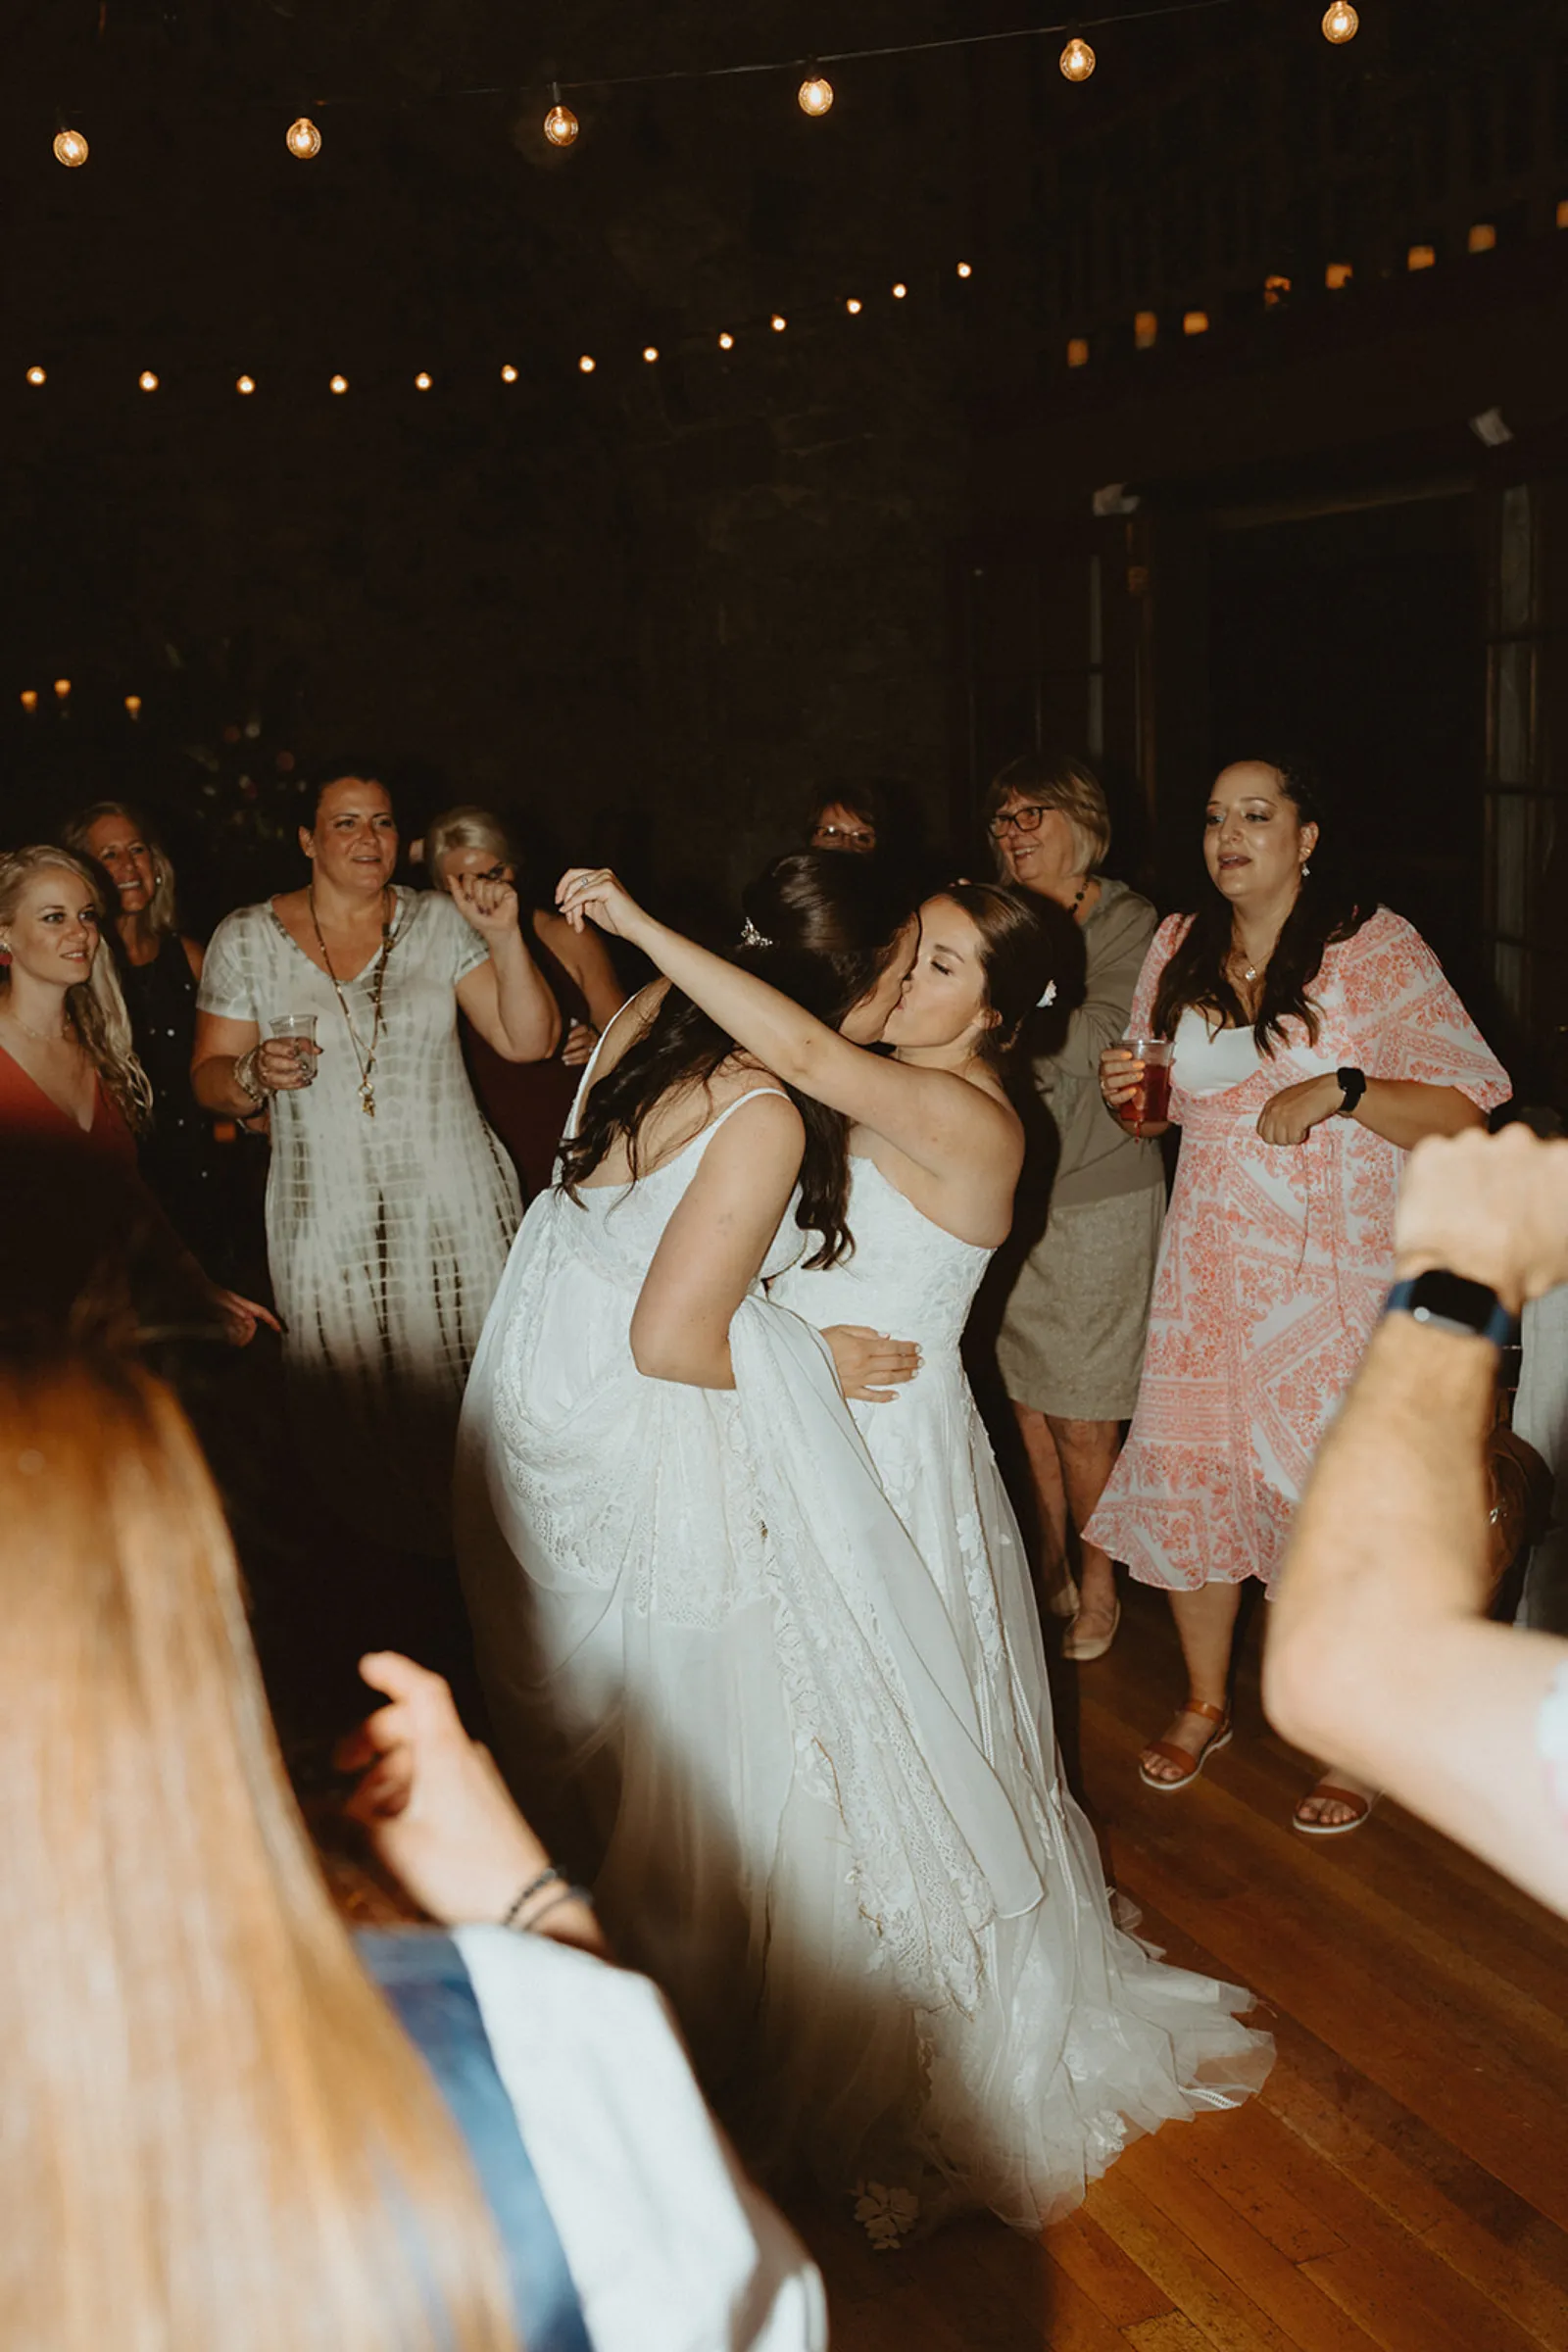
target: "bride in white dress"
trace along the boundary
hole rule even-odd
[[[940,936],[902,956],[899,1064],[862,1052],[899,993],[886,983],[840,1027],[654,923],[601,873],[567,877],[561,904],[635,940],[729,1026],[770,1022],[790,1078],[833,1100],[834,1073],[928,1075],[906,1139],[936,1167],[923,1201],[887,1173],[900,1147],[862,1131],[854,1181],[854,1254],[818,1271],[786,1271],[800,1245],[768,1247],[789,1185],[779,1163],[785,1106],[751,1107],[756,1071],[675,1154],[650,1148],[640,1181],[556,1193],[530,1212],[486,1335],[466,1412],[460,1550],[502,1717],[546,1693],[574,1736],[578,1776],[613,1764],[608,1857],[597,1890],[613,1933],[671,1991],[718,2097],[747,2089],[741,2125],[751,2150],[805,2157],[831,2183],[863,2186],[862,2217],[880,2243],[959,2204],[983,2204],[1031,2231],[1074,2203],[1134,2132],[1246,2096],[1267,2070],[1269,2043],[1236,2023],[1245,1993],[1160,1965],[1113,1927],[1093,1838],[1057,1777],[1039,1638],[1013,1526],[956,1360],[956,1341],[988,1252],[1005,1233],[1021,1147],[1004,1092],[973,1049],[1045,979],[1034,918],[998,893],[975,894],[1000,934],[989,941],[954,899]],[[636,1330],[648,1307],[701,1333],[719,1298],[702,1264],[726,1251],[739,1201],[760,1193],[747,1282],[718,1336],[732,1396],[705,1386],[695,1352],[656,1362]],[[844,1305],[833,1347],[874,1348],[877,1322],[919,1340],[924,1359],[913,1383],[853,1422],[816,1331]],[[860,1359],[844,1386],[864,1396],[904,1369],[891,1343],[879,1370]],[[718,1216],[698,1190],[726,1159],[737,1191]],[[764,965],[787,918],[751,906]],[[871,1466],[884,1461],[897,1513]]]

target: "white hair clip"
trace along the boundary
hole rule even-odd
[[[749,915],[744,918],[741,933],[741,945],[750,948],[767,948],[773,946],[773,941],[760,930]]]
[[[1037,1001],[1037,1008],[1044,1008],[1053,1004],[1056,1000],[1057,992],[1055,983],[1052,980],[1047,986],[1043,994]]]

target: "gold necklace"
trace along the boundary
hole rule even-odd
[[[339,1002],[360,1073],[360,1098],[363,1114],[373,1120],[375,1113],[373,1075],[382,1028],[382,1000],[386,967],[392,942],[391,912],[385,909],[384,890],[381,947],[374,977],[372,1031],[368,1054],[364,1050],[344,990],[336,975],[318,919],[312,884],[306,891],[313,927],[327,974]]]
[[[61,1030],[53,1035],[36,1030],[10,1004],[4,1007],[6,1018],[38,1042],[50,1045],[72,1042],[70,1032],[63,1014]]]

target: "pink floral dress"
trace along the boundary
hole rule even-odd
[[[1289,1045],[1257,1059],[1242,1083],[1201,1090],[1204,1034],[1198,1015],[1184,1016],[1173,1063],[1171,1117],[1183,1129],[1179,1165],[1158,1260],[1145,1366],[1128,1443],[1085,1534],[1145,1583],[1186,1590],[1255,1576],[1270,1585],[1319,1439],[1358,1363],[1392,1279],[1394,1211],[1404,1153],[1355,1121],[1330,1117],[1298,1148],[1267,1146],[1255,1130],[1261,1108],[1280,1090],[1348,1063],[1376,1078],[1456,1087],[1485,1111],[1509,1099],[1510,1084],[1421,937],[1398,915],[1380,907],[1351,939],[1329,947],[1310,994],[1321,1014],[1317,1045],[1293,1021]],[[1149,1032],[1159,975],[1192,917],[1172,915],[1159,927],[1146,959],[1133,1004],[1131,1030]]]

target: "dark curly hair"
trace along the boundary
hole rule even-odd
[[[1302,825],[1315,823],[1320,831],[1303,879],[1269,961],[1256,1013],[1251,1023],[1226,969],[1233,946],[1232,908],[1216,888],[1205,891],[1183,938],[1160,974],[1152,1015],[1155,1035],[1172,1036],[1182,1011],[1193,1006],[1228,1026],[1252,1028],[1260,1054],[1271,1054],[1276,1043],[1287,1044],[1286,1022],[1299,1020],[1314,1046],[1319,1032],[1318,1010],[1309,994],[1328,947],[1354,936],[1374,908],[1348,885],[1339,851],[1339,829],[1331,823],[1323,782],[1311,762],[1298,755],[1250,761],[1271,769]]]
[[[742,895],[743,909],[756,938],[732,951],[728,959],[763,979],[834,1029],[882,977],[915,907],[912,891],[878,860],[820,851],[779,857]],[[560,1182],[572,1197],[619,1138],[625,1138],[633,1178],[639,1173],[637,1139],[655,1105],[674,1090],[706,1086],[736,1050],[733,1039],[680,991],[671,987],[644,1034],[589,1092],[577,1133],[562,1146]],[[786,1089],[807,1126],[796,1223],[822,1238],[808,1265],[835,1264],[853,1246],[846,1219],[848,1195],[847,1127],[844,1117],[793,1088]]]

